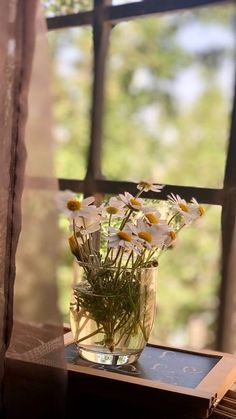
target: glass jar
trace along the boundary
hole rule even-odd
[[[121,365],[135,362],[139,357],[149,339],[156,313],[156,267],[140,268],[98,268],[94,265],[84,265],[77,284],[73,288],[73,295],[70,306],[70,320],[73,337],[81,357],[92,362],[111,365]]]

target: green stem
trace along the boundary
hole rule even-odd
[[[127,268],[131,257],[133,252],[132,249],[127,259],[125,266],[125,268]]]
[[[138,255],[134,264],[133,267],[135,269],[140,266],[144,263],[144,258],[146,249],[144,249],[140,255]]]
[[[115,327],[114,330],[114,334],[120,329],[124,328],[123,327],[127,322],[127,314],[125,313],[122,317],[121,319]]]
[[[137,320],[141,330],[143,334],[144,338],[147,343],[148,339],[145,329],[145,328],[142,324],[138,316]],[[133,308],[134,313],[136,310],[135,311],[135,307],[130,291],[130,286],[129,289],[129,296],[131,304]]]
[[[131,214],[132,214],[133,210],[131,209],[129,209],[129,210],[126,217],[124,218],[121,224],[120,229],[120,230],[124,230],[123,229],[129,219]]]
[[[88,238],[86,242],[88,251],[90,256],[91,255],[93,254],[93,251],[91,247],[90,238],[90,234],[88,234]],[[86,227],[84,217],[82,217],[83,223],[85,229],[86,231]]]
[[[178,215],[178,212],[176,212],[170,219],[168,222],[168,226],[174,218]]]
[[[126,224],[129,219],[131,215],[134,210],[135,209],[131,209],[131,207],[128,212],[126,217],[123,220],[120,227],[120,230],[122,230]],[[144,188],[139,191],[138,192],[135,196],[135,199],[137,199],[142,193],[144,189]]]
[[[146,263],[149,262],[156,252],[156,250],[152,250],[154,251],[150,250],[146,260]]]
[[[77,344],[97,334],[103,331],[103,327],[98,328],[96,331],[95,331],[91,333],[90,334],[83,337],[76,341]]]
[[[104,261],[104,266],[106,264],[107,260],[108,257],[110,252],[111,252],[112,248],[108,248],[107,251]]]
[[[72,225],[73,231],[73,233],[76,243],[78,250],[79,256],[81,260],[81,262],[84,262],[83,253],[80,245],[79,244],[77,237],[76,228],[76,224],[74,218],[73,221]],[[80,233],[80,237],[82,238],[83,241],[83,239]]]
[[[144,188],[140,189],[142,190],[138,190],[140,191],[136,194],[135,198],[136,198],[140,197],[144,190]]]
[[[119,246],[118,251],[114,259],[112,264],[115,265],[118,258],[121,250],[121,246]]]
[[[124,251],[124,247],[123,249],[120,245],[121,251],[120,259],[117,266],[117,273],[114,279],[115,284],[116,283],[120,274],[121,274],[121,268],[122,260]]]
[[[125,345],[127,342],[127,341],[131,335],[133,331],[134,327],[135,328],[137,322],[135,319],[128,327],[128,328],[126,327],[122,334],[121,333],[120,337],[116,343],[117,346],[121,341],[125,335],[127,335],[125,341]],[[126,323],[127,326],[127,321],[122,325],[121,329],[123,328]]]

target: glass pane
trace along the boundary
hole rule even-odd
[[[43,0],[42,2],[44,7],[45,13],[47,17],[51,17],[60,15],[64,15],[69,14],[81,12],[87,10],[91,10],[93,7],[93,1],[91,0]]]
[[[217,296],[220,278],[219,266],[220,252],[220,207],[206,206],[206,214],[197,223],[183,229],[179,234],[175,248],[165,252],[159,261],[159,268],[157,282],[157,311],[156,320],[152,332],[152,342],[156,343],[197,349],[214,347],[216,335],[216,320],[219,302]]]
[[[162,16],[149,17],[117,25],[112,33],[107,75],[106,98],[107,96],[104,136],[103,171],[105,176],[114,179],[137,180],[151,178],[163,183],[215,187],[221,187],[224,173],[225,153],[228,135],[235,67],[235,42],[234,23],[235,9],[233,5],[214,7]]]
[[[53,60],[53,66],[54,70],[53,79],[53,88],[54,134],[57,142],[56,157],[56,168],[58,177],[77,178],[84,178],[86,170],[86,155],[88,146],[90,125],[89,115],[91,96],[92,68],[92,43],[91,28],[86,27],[52,32],[48,34]]]

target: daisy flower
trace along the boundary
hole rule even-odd
[[[82,200],[79,200],[75,194],[71,191],[70,190],[66,190],[66,191],[60,193],[58,199],[58,205],[61,209],[65,216],[69,218],[73,218],[73,219],[81,216],[84,217],[88,217],[92,215],[93,213],[97,211],[97,209],[95,205],[90,205],[95,201],[95,197],[89,197]]]
[[[191,222],[195,218],[193,213],[189,204],[177,194],[178,195],[174,195],[173,192],[170,196],[169,194],[168,197],[169,201],[178,212],[180,214],[181,214],[184,220],[185,224],[187,224]]]
[[[121,247],[132,250],[135,250],[135,246],[137,242],[138,237],[133,234],[133,228],[131,229],[129,224],[127,224],[123,230],[115,229],[117,228],[111,227],[109,229],[109,235],[107,238],[109,245],[110,248],[113,248],[121,246]]]
[[[106,268],[106,264],[118,267],[131,266],[135,269],[140,266],[154,266],[162,250],[166,250],[175,243],[178,232],[185,226],[196,220],[204,214],[205,210],[194,197],[190,203],[178,195],[171,193],[168,197],[167,207],[154,205],[151,201],[141,197],[143,192],[154,191],[159,193],[164,186],[142,181],[137,186],[139,192],[134,196],[126,191],[119,195],[111,198],[98,207],[94,205],[95,197],[79,199],[79,195],[67,190],[59,195],[60,199],[59,204],[70,223],[71,235],[69,242],[71,250],[78,260],[88,260],[93,257],[93,265]]]
[[[133,195],[128,192],[123,193],[125,194],[120,194],[119,196],[122,202],[131,209],[133,210],[140,211],[140,210],[148,212],[149,211],[150,212],[155,211],[155,207],[146,205],[145,204],[144,200],[138,197],[134,197]]]
[[[196,215],[196,218],[201,217],[205,214],[205,208],[201,205],[199,204],[195,198],[192,198],[191,202],[192,206],[191,204],[191,210],[195,211]]]
[[[167,247],[171,246],[176,241],[177,235],[175,231],[170,228],[168,232],[165,237],[164,244]]]
[[[159,247],[163,245],[165,237],[166,231],[168,227],[159,225],[150,225],[142,220],[138,220],[136,228],[136,233],[139,238],[144,243],[146,247],[150,248],[154,246]]]
[[[76,225],[75,230],[80,232],[82,235],[86,235],[91,234],[99,230],[100,230],[101,224],[101,216],[97,214],[95,216],[87,217],[78,217],[76,220]]]
[[[163,190],[164,185],[155,184],[144,181],[139,181],[141,182],[137,185],[137,189],[139,189],[140,191],[149,192],[147,191],[161,192],[162,188]]]
[[[159,211],[155,211],[153,212],[145,211],[144,209],[143,213],[144,211],[144,216],[148,223],[151,224],[155,224],[155,225],[160,223],[164,223],[163,222],[161,219],[161,215]]]
[[[103,214],[106,215],[112,216],[114,218],[123,218],[123,217],[125,213],[125,208],[124,210],[125,203],[121,201],[121,200],[114,197],[111,197],[107,205],[103,207]]]

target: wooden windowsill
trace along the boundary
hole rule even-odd
[[[145,415],[153,413],[157,410],[167,417],[176,418],[192,417],[207,418],[215,408],[236,379],[236,357],[232,355],[213,351],[205,351],[195,352],[160,346],[148,345],[144,350],[138,362],[132,365],[115,367],[99,365],[83,360],[79,357],[70,332],[65,335],[65,343],[70,386],[72,397],[71,406],[77,390],[82,391],[83,397],[87,401],[91,397],[103,400],[103,403],[109,402],[112,406],[125,406],[129,409],[132,408],[137,414],[146,410]]]

